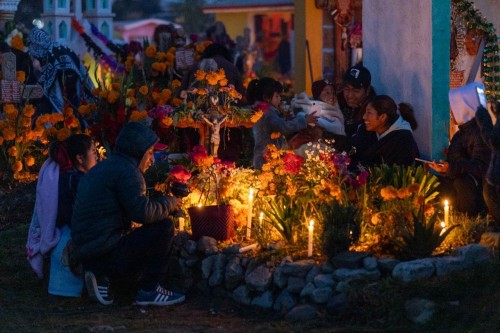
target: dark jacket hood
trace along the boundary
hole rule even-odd
[[[128,122],[120,132],[116,141],[115,148],[115,152],[122,153],[140,161],[144,155],[145,152],[159,141],[158,137],[149,127],[137,122]]]

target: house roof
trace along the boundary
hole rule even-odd
[[[136,29],[144,26],[151,25],[169,24],[173,24],[176,28],[181,27],[177,24],[169,21],[158,19],[143,19],[145,20],[131,21],[116,21],[114,22],[115,28],[116,31],[131,30]]]
[[[266,10],[293,10],[294,6],[294,0],[206,0],[205,4],[202,8],[204,13],[237,12],[245,11]]]

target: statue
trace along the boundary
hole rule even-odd
[[[227,115],[226,115],[221,118],[219,118],[215,116],[211,116],[209,121],[204,115],[201,115],[201,117],[210,127],[210,136],[211,152],[212,156],[217,157],[219,145],[220,143],[220,130],[221,126],[225,121],[227,119]]]

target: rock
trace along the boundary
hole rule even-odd
[[[286,263],[282,266],[282,271],[284,274],[297,276],[302,277],[304,277],[315,264],[315,261],[311,259],[306,259],[290,263]]]
[[[300,277],[291,276],[288,278],[287,289],[288,291],[293,294],[297,294],[300,293],[306,284],[306,283],[305,279]]]
[[[491,260],[491,256],[487,247],[477,244],[469,244],[469,245],[459,248],[455,251],[454,255],[459,256],[463,256],[467,267],[471,267],[477,264],[485,263]]]
[[[326,273],[333,273],[335,269],[335,268],[331,262],[327,261],[321,265],[321,272]]]
[[[210,287],[213,287],[221,285],[223,283],[225,274],[223,269],[216,269],[211,274],[208,282]]]
[[[247,284],[248,288],[252,290],[256,290],[262,292],[266,290],[271,283],[272,273],[271,269],[262,265],[256,268],[244,277]]]
[[[307,274],[306,277],[306,282],[312,282],[316,276],[322,272],[324,272],[321,268],[315,265]],[[332,271],[333,273],[333,270]]]
[[[282,314],[285,314],[297,304],[297,302],[296,298],[285,289],[278,296],[273,306],[274,310]]]
[[[240,249],[242,248],[242,245],[240,244],[233,244],[231,245],[226,247],[222,249],[222,252],[226,254],[238,254]]]
[[[377,269],[378,266],[377,259],[373,257],[364,257],[362,263],[363,261],[363,268],[364,268],[369,271],[373,271],[373,270]]]
[[[210,276],[211,275],[215,260],[215,256],[212,255],[203,259],[201,264],[202,276],[203,279],[208,279]]]
[[[271,309],[273,305],[274,301],[273,297],[272,292],[268,290],[256,297],[252,300],[251,305],[253,305],[259,307],[263,309]]]
[[[225,274],[225,284],[226,288],[230,289],[234,289],[235,287],[239,285],[239,284],[243,278],[243,268],[240,264],[241,259],[237,256],[234,256],[229,259],[226,267]]]
[[[361,252],[347,251],[339,254],[330,259],[335,267],[342,268],[348,268],[353,269],[362,267],[362,260],[369,255],[367,252]]]
[[[436,304],[432,301],[425,299],[415,298],[405,302],[405,308],[406,314],[408,319],[417,324],[424,324],[430,321],[432,317],[436,310]]]
[[[335,287],[335,291],[341,293],[345,293],[350,290],[351,285],[350,287],[349,281],[339,281]]]
[[[189,240],[185,243],[184,248],[188,254],[192,255],[196,253],[197,248],[197,244],[196,242],[192,240]]]
[[[207,256],[212,255],[218,253],[218,251],[217,240],[211,237],[206,236],[202,236],[198,241],[197,246],[198,251],[202,253]]]
[[[341,281],[364,280],[375,280],[380,278],[381,274],[379,270],[369,271],[363,268],[356,269],[338,268],[333,274],[333,276],[336,280]]]
[[[216,255],[215,256],[214,265],[214,269],[217,270],[223,270],[226,266],[227,262],[227,258],[225,254],[220,253]]]
[[[316,288],[314,291],[313,289],[311,296],[311,300],[317,304],[323,304],[327,302],[332,295],[333,294],[332,289],[331,287],[324,287],[320,288]]]
[[[422,279],[431,277],[435,272],[435,267],[432,259],[420,259],[411,261],[402,262],[395,266],[392,275],[395,279],[406,282],[410,282]]]
[[[384,273],[391,273],[392,275],[392,272],[395,266],[400,263],[400,261],[396,259],[390,258],[379,258],[378,261],[378,266],[380,270]]]
[[[318,317],[318,313],[317,309],[313,306],[308,304],[305,304],[301,305],[297,305],[286,314],[285,319],[292,322],[303,321],[314,319]]]
[[[275,270],[273,276],[273,281],[276,286],[281,289],[283,289],[286,285],[288,281],[288,277],[283,273],[283,266],[278,266]]]
[[[347,308],[348,304],[348,298],[346,293],[339,293],[339,294],[332,296],[328,301],[326,307],[327,312],[331,314],[337,314],[342,312]]]
[[[320,274],[315,277],[313,282],[317,288],[329,287],[333,287],[333,286],[335,283],[333,276],[333,274]]]
[[[304,287],[300,293],[300,296],[301,298],[306,297],[311,295],[312,293],[316,288],[313,282],[308,282]]]
[[[252,304],[251,303],[251,299],[249,295],[249,291],[247,287],[245,285],[241,285],[234,290],[232,294],[233,299],[238,303],[248,305]]]
[[[189,237],[190,237],[188,233],[184,231],[179,231],[176,235],[174,244],[179,248],[180,248],[184,247],[187,242],[189,241]]]
[[[189,257],[185,258],[185,262],[186,266],[191,267],[195,267],[199,261],[199,260],[198,256],[194,255],[189,255]]]
[[[435,258],[434,264],[436,271],[436,276],[444,276],[452,272],[457,271],[463,270],[467,268],[465,261],[463,257],[455,257],[447,256],[443,257]]]

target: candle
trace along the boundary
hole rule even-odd
[[[264,214],[263,212],[260,212],[259,217],[259,227],[262,227],[263,222]]]
[[[248,240],[251,236],[252,221],[253,207],[253,188],[250,188],[248,205],[247,220],[247,224],[246,237]]]
[[[314,225],[314,221],[312,220],[310,220],[308,230],[308,257],[312,257],[313,253],[313,241]]]
[[[179,217],[179,231],[184,231],[184,217]]]
[[[442,229],[440,233],[441,236],[446,230],[446,224],[443,220],[441,223],[441,227]]]
[[[445,200],[444,203],[444,224],[447,225],[449,224],[449,204],[448,200]]]

